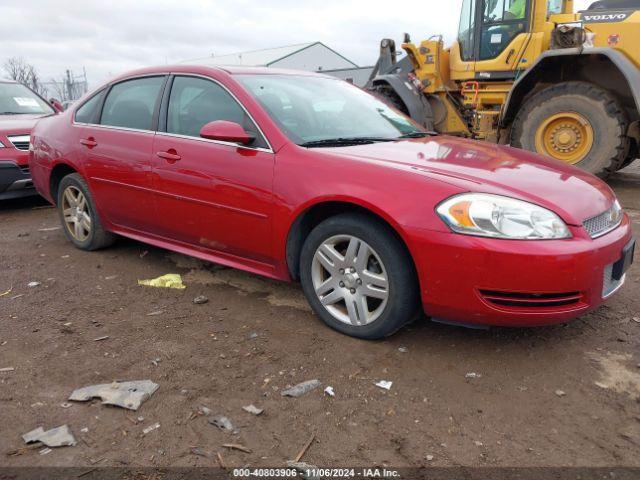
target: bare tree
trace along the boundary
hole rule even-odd
[[[42,95],[46,95],[46,87],[41,84],[40,77],[34,65],[27,63],[22,57],[13,57],[6,60],[3,66],[3,68],[7,75],[12,79],[32,89]]]

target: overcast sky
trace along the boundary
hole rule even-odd
[[[377,57],[379,40],[387,36],[400,42],[403,32],[409,32],[416,42],[436,33],[443,34],[448,43],[454,39],[457,28],[461,0],[423,0],[408,3],[374,0],[324,0],[315,2],[304,0],[76,0],[0,0],[0,65],[9,57],[21,57],[36,66],[43,79],[61,78],[67,68],[79,74],[85,67],[90,85],[95,86],[112,76],[137,67],[178,62],[189,59],[314,41],[321,41],[360,65],[372,65]],[[579,7],[590,4],[590,0],[577,0]]]

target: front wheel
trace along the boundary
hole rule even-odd
[[[629,139],[626,135],[628,122],[624,109],[613,95],[601,88],[587,82],[566,82],[549,87],[534,95],[526,102],[514,121],[511,139],[512,146],[539,153],[575,166],[604,178],[619,168],[624,161],[629,151]]]
[[[304,293],[315,313],[331,328],[352,336],[365,339],[379,339],[391,335],[415,318],[420,306],[418,284],[412,260],[401,242],[389,227],[377,220],[364,215],[348,213],[329,218],[314,228],[305,241],[301,255],[301,280]]]

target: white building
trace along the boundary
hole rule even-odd
[[[312,42],[281,47],[265,49],[201,58],[192,60],[194,62],[211,65],[246,66],[259,66],[319,72],[323,72],[346,80],[361,86],[365,84],[372,67],[361,67],[321,42]]]

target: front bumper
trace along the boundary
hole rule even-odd
[[[28,165],[19,165],[15,162],[10,160],[4,160],[0,159],[0,200],[38,195],[33,185]]]
[[[423,307],[426,314],[435,319],[457,323],[502,326],[539,326],[566,322],[598,307],[622,286],[624,277],[612,284],[611,277],[612,266],[621,259],[622,251],[630,242],[632,235],[629,219],[625,214],[622,224],[611,232],[597,239],[591,239],[583,229],[572,228],[574,237],[566,240],[524,241],[501,240],[467,236],[446,232],[423,231],[411,233],[411,248],[416,264],[420,281]]]

